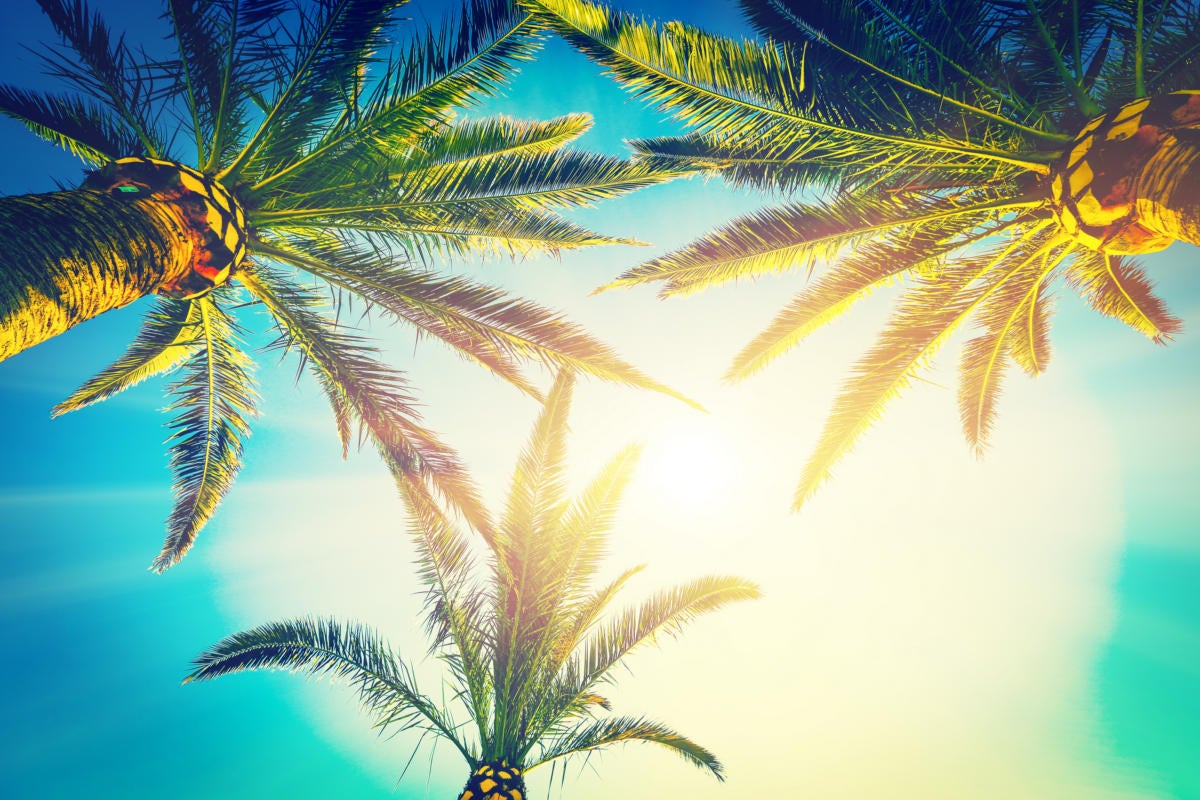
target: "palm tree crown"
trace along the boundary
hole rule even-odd
[[[453,712],[417,689],[410,665],[366,627],[309,619],[269,624],[229,636],[201,655],[187,680],[213,678],[237,671],[276,668],[344,678],[352,683],[379,726],[421,730],[452,743],[473,771],[462,797],[480,799],[498,792],[503,800],[519,800],[524,794],[523,771],[562,757],[630,741],[659,743],[721,778],[721,766],[711,752],[660,723],[639,717],[599,715],[611,705],[598,692],[632,650],[662,634],[673,634],[693,618],[735,601],[758,596],[755,585],[735,577],[705,577],[657,594],[620,613],[604,615],[615,595],[640,568],[631,569],[599,588],[591,586],[601,563],[614,513],[636,462],[636,446],[620,452],[574,502],[564,494],[565,442],[572,380],[564,371],[552,388],[527,446],[518,461],[503,518],[485,537],[487,567],[478,569],[472,547],[437,506],[417,496],[411,533],[417,546],[419,573],[427,590],[425,620],[433,648],[449,669],[450,696],[460,700],[468,722],[458,723]]]
[[[792,194],[806,188],[816,193],[733,221],[696,242],[625,272],[612,286],[660,282],[662,296],[684,294],[732,280],[829,261],[832,265],[794,298],[737,356],[726,377],[735,381],[751,375],[876,288],[904,280],[904,294],[877,344],[857,363],[828,421],[795,495],[797,508],[818,487],[836,462],[959,326],[970,320],[976,329],[962,351],[959,402],[968,442],[981,451],[992,426],[1001,379],[1011,361],[1033,376],[1046,369],[1052,284],[1062,278],[1098,311],[1123,321],[1159,343],[1180,329],[1128,255],[1155,251],[1178,239],[1200,245],[1200,5],[1192,0],[1000,0],[888,2],[741,0],[742,9],[766,41],[733,41],[673,22],[661,26],[576,0],[527,0],[552,27],[638,95],[674,113],[692,129],[688,135],[636,142],[634,147],[650,164],[702,166],[737,184]]]
[[[662,389],[559,313],[462,277],[442,276],[412,263],[430,256],[544,252],[622,241],[589,231],[556,213],[678,176],[682,172],[566,148],[591,125],[586,114],[533,122],[501,117],[465,120],[457,111],[495,92],[535,50],[542,34],[532,15],[503,0],[470,0],[459,15],[387,59],[380,54],[397,23],[395,0],[319,0],[295,7],[277,0],[167,0],[165,17],[176,53],[169,59],[136,53],[79,0],[38,0],[66,45],[46,56],[50,72],[68,83],[67,94],[46,94],[0,85],[0,110],[96,168],[80,190],[0,200],[7,262],[44,269],[46,274],[7,272],[0,280],[0,358],[148,292],[159,295],[127,352],[54,409],[57,414],[100,401],[150,376],[177,369],[181,376],[171,386],[171,457],[177,496],[157,570],[182,558],[237,473],[256,403],[250,360],[242,348],[241,306],[264,309],[279,335],[273,347],[296,354],[328,395],[344,449],[360,428],[402,482],[437,491],[479,526],[487,522],[456,456],[419,423],[405,375],[379,361],[375,349],[337,316],[352,304],[404,322],[536,397],[538,392],[521,370],[523,362],[575,369],[611,380]],[[38,223],[55,235],[31,235]]]

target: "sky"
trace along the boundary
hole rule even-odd
[[[1179,800],[1200,796],[1200,494],[1200,425],[1192,409],[1200,383],[1200,295],[1195,248],[1180,244],[1143,262],[1186,329],[1169,346],[1157,346],[1117,322],[1096,315],[1060,286],[1050,371],[1035,380],[1011,376],[986,458],[971,455],[957,428],[953,342],[927,377],[893,405],[801,513],[789,512],[792,491],[839,385],[885,316],[894,294],[880,293],[746,383],[722,385],[724,365],[805,281],[792,273],[661,302],[650,288],[589,295],[617,274],[773,199],[696,178],[646,190],[573,216],[595,229],[652,243],[567,253],[560,259],[439,264],[564,310],[653,376],[705,404],[708,415],[665,397],[585,380],[576,391],[570,448],[574,481],[581,483],[627,442],[643,441],[647,452],[618,518],[608,570],[648,563],[631,596],[708,573],[740,574],[762,585],[763,599],[726,608],[634,657],[610,694],[616,711],[659,718],[713,750],[728,768],[725,784],[650,745],[630,746],[530,776],[531,798],[690,797],[700,800],[763,797],[788,789],[813,798],[1057,798]],[[455,796],[467,774],[454,751],[423,748],[400,780],[416,740],[377,737],[348,687],[270,672],[180,686],[191,658],[224,635],[271,620],[315,614],[371,623],[416,662],[429,692],[438,692],[439,666],[425,654],[403,512],[383,467],[368,451],[343,459],[320,391],[272,353],[259,359],[261,409],[238,482],[185,561],[161,576],[149,572],[172,500],[165,451],[164,381],[155,379],[102,404],[51,421],[49,409],[121,352],[138,325],[139,306],[109,314],[0,364],[0,442],[0,768],[7,798],[443,798]],[[382,327],[375,331],[419,389],[427,422],[461,452],[490,502],[498,506],[537,406],[510,386],[402,331]],[[632,101],[583,58],[553,42],[486,111],[537,119],[587,109],[596,119],[580,146],[620,154],[624,139],[679,132],[672,122]],[[0,193],[22,194],[78,184],[81,166],[9,121],[0,119]],[[0,11],[0,81],[42,87],[35,57],[21,49],[51,38],[33,0],[14,0]],[[646,13],[744,34],[733,3],[638,2]],[[163,31],[145,3],[96,3],[132,40],[157,41]],[[413,3],[412,16],[437,15],[435,3]]]

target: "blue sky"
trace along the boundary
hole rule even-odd
[[[895,405],[802,515],[787,513],[792,488],[838,385],[887,309],[883,294],[749,382],[726,388],[717,379],[731,356],[802,282],[801,275],[780,276],[662,303],[647,289],[588,297],[591,289],[634,264],[770,200],[696,179],[646,191],[577,215],[598,230],[652,241],[651,248],[616,247],[543,260],[450,266],[567,311],[649,372],[707,404],[705,417],[663,398],[587,382],[578,391],[572,449],[583,477],[628,439],[647,442],[647,460],[628,498],[613,550],[613,569],[649,561],[646,589],[708,572],[737,572],[764,584],[765,599],[726,611],[637,658],[613,696],[619,711],[659,716],[714,749],[730,767],[723,786],[665,754],[632,747],[571,768],[550,797],[650,796],[671,787],[700,798],[767,796],[801,774],[812,797],[1185,798],[1200,796],[1200,538],[1197,534],[1200,433],[1194,410],[1200,378],[1198,252],[1181,244],[1145,263],[1186,329],[1176,342],[1160,348],[1059,291],[1054,364],[1042,379],[1011,378],[988,459],[977,463],[959,437],[953,399],[955,348],[947,348],[930,379]],[[377,461],[366,452],[343,462],[320,394],[270,354],[258,367],[263,407],[238,483],[187,559],[161,577],[148,572],[170,505],[161,381],[152,381],[97,407],[50,421],[48,409],[119,352],[137,327],[138,308],[113,313],[0,364],[0,406],[7,421],[0,472],[0,738],[0,770],[10,797],[448,797],[466,777],[451,751],[423,752],[397,786],[412,740],[379,741],[346,689],[261,673],[180,688],[190,658],[223,635],[270,619],[313,613],[358,618],[378,626],[416,658],[422,652],[401,510]],[[395,330],[383,331],[397,365],[411,370],[431,424],[462,452],[490,499],[498,499],[536,407],[505,384]],[[597,120],[581,146],[620,153],[622,140],[676,129],[626,97],[576,54],[553,43],[489,109],[531,118],[589,109]],[[9,122],[0,120],[0,192],[25,194],[78,183],[80,166]],[[39,86],[35,58],[19,48],[50,38],[34,3],[15,0],[0,11],[0,81]],[[639,3],[648,13],[741,32],[733,4]],[[160,35],[145,2],[96,4],[136,42]],[[692,489],[673,479],[690,461]],[[436,664],[420,668],[436,687]]]

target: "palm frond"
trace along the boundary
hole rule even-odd
[[[940,198],[927,200],[896,196],[870,197],[849,194],[826,202],[811,204],[794,203],[780,208],[768,208],[740,218],[687,246],[625,272],[604,289],[663,280],[660,296],[685,294],[728,281],[792,269],[811,270],[816,261],[834,258],[840,251],[903,227],[912,235],[928,227],[952,225],[959,231],[977,226],[1003,213],[1033,205],[1033,202],[984,197],[964,201]]]
[[[525,4],[538,10],[551,28],[595,61],[607,67],[615,79],[637,95],[680,118],[697,132],[738,140],[770,142],[779,147],[813,146],[833,154],[842,161],[860,164],[869,161],[893,162],[922,152],[942,154],[949,165],[956,158],[964,164],[992,164],[994,175],[1011,174],[1014,169],[1047,172],[1047,160],[1035,151],[1014,152],[949,136],[938,131],[880,130],[845,119],[832,109],[826,112],[806,94],[804,54],[781,44],[728,40],[676,22],[661,26],[576,0],[530,0]],[[884,95],[877,100],[886,103],[893,99]]]
[[[601,749],[626,742],[642,741],[660,745],[671,750],[688,762],[711,771],[718,780],[724,780],[723,767],[714,754],[695,742],[660,723],[642,718],[626,717],[622,716],[581,724],[564,733],[546,746],[538,755],[536,760],[529,768],[562,757]]]
[[[870,241],[860,246],[849,256],[838,261],[780,311],[770,325],[749,342],[735,358],[725,376],[726,381],[741,380],[757,372],[816,330],[830,323],[875,289],[888,285],[906,275],[970,243],[954,235],[975,226],[976,219],[952,218],[941,229],[900,228],[882,241]]]
[[[1048,293],[1047,287],[1050,281],[1042,280],[1034,292],[1017,311],[1019,320],[1010,336],[1010,353],[1018,365],[1031,377],[1039,375],[1047,368],[1050,358],[1049,327],[1053,298]]]
[[[548,367],[572,369],[611,381],[652,389],[689,402],[686,398],[652,380],[616,356],[612,350],[558,314],[525,300],[512,299],[497,289],[460,278],[441,278],[343,247],[333,249],[258,242],[257,251],[306,270],[442,340],[466,356],[486,365],[518,359],[537,361]],[[511,370],[497,373],[511,381]],[[514,381],[521,389],[528,385]]]
[[[528,442],[521,452],[510,483],[510,491],[498,529],[497,555],[514,579],[537,555],[539,532],[556,528],[567,505],[565,486],[567,419],[570,409],[574,375],[564,370],[558,373],[551,389],[546,396]]]
[[[792,507],[798,509],[827,477],[832,466],[846,454],[861,434],[879,418],[887,404],[908,386],[916,372],[931,359],[952,333],[1013,275],[1042,256],[1044,249],[1054,243],[1054,236],[1045,232],[1050,223],[1043,223],[1017,236],[1007,245],[983,255],[961,259],[943,269],[935,278],[925,277],[906,293],[875,346],[855,365],[853,374],[841,391],[823,429],[816,448],[805,467]]]
[[[353,94],[348,112],[323,132],[308,151],[277,159],[262,170],[262,175],[249,190],[251,197],[273,186],[299,188],[327,182],[319,179],[325,162],[363,161],[376,154],[401,153],[449,122],[451,108],[468,106],[494,93],[514,73],[517,63],[530,57],[537,45],[536,29],[529,24],[529,15],[518,10],[510,0],[471,0],[464,5],[460,21],[447,21],[438,32],[431,30],[412,45],[407,54],[386,66],[380,79],[368,95]]]
[[[276,346],[296,350],[310,367],[328,397],[337,418],[353,417],[364,427],[406,495],[419,497],[428,487],[436,491],[479,529],[486,531],[490,524],[474,485],[455,453],[419,423],[415,403],[403,375],[379,361],[376,350],[341,330],[315,308],[322,304],[319,296],[259,264],[243,271],[238,278],[264,305],[276,321],[281,335]]]
[[[437,256],[508,256],[523,257],[536,254],[559,256],[561,251],[602,245],[641,244],[635,240],[610,237],[597,233],[552,213],[534,213],[510,209],[492,210],[477,204],[468,210],[452,206],[419,209],[398,207],[388,210],[342,208],[327,217],[320,211],[277,212],[274,220],[260,219],[270,212],[260,212],[256,216],[275,233],[285,236],[301,237],[333,230],[354,232],[378,239],[395,249],[422,260]]]
[[[250,99],[279,78],[273,64],[284,50],[275,36],[275,20],[287,10],[283,0],[168,0],[166,17],[170,22],[179,57],[177,62],[166,65],[177,81],[175,92],[183,98],[197,153],[196,164],[204,171],[212,171],[216,165],[236,156],[236,145],[242,138],[249,121],[247,106]]]
[[[220,292],[191,301],[199,308],[195,351],[183,365],[183,376],[169,387],[173,400],[166,410],[180,413],[170,423],[170,460],[175,479],[176,502],[167,523],[167,539],[152,568],[160,572],[178,562],[186,552],[229,488],[241,465],[242,440],[250,433],[248,419],[255,415],[255,398],[249,360],[238,347],[236,324],[214,299]]]
[[[287,84],[280,89],[258,128],[237,155],[217,175],[227,183],[237,183],[244,173],[260,176],[297,157],[297,151],[323,135],[339,118],[344,119],[347,104],[357,102],[355,86],[362,71],[385,42],[385,30],[392,13],[404,0],[322,0],[309,8],[300,9],[294,49],[296,63],[289,65]]]
[[[524,155],[540,155],[553,152],[573,141],[592,127],[592,116],[586,113],[571,113],[553,119],[541,121],[529,121],[498,115],[476,120],[470,119],[457,121],[440,130],[437,135],[422,140],[414,152],[407,154],[402,162],[404,172],[411,173],[417,169],[439,165],[460,164],[488,160],[501,156]]]
[[[486,606],[480,594],[471,585],[474,562],[469,544],[435,504],[422,497],[409,499],[413,518],[410,524],[410,535],[417,544],[418,575],[426,587],[426,629],[431,638],[431,651],[448,646],[454,650],[454,656],[443,660],[449,665],[465,695],[464,699],[478,728],[481,742],[485,737],[493,686],[488,657]],[[489,529],[480,531],[489,542],[494,541],[494,533]]]
[[[344,625],[336,620],[323,620],[310,618],[267,624],[228,636],[193,660],[194,669],[183,682],[206,680],[242,671],[270,669],[305,672],[314,677],[328,677],[345,681],[355,688],[364,707],[371,711],[380,727],[396,726],[400,731],[415,728],[432,729],[452,743],[469,759],[469,752],[433,700],[416,690],[411,668],[369,628],[356,625]]]
[[[569,684],[579,691],[586,691],[603,679],[612,668],[638,647],[661,636],[672,636],[700,615],[714,611],[732,602],[757,598],[761,594],[755,584],[740,578],[723,576],[707,576],[654,595],[640,604],[619,614],[615,618],[593,630],[577,655],[568,664]]]
[[[1029,262],[1013,273],[1006,274],[987,300],[981,303],[976,315],[984,332],[967,341],[961,353],[959,395],[960,417],[968,444],[981,456],[993,425],[1003,376],[1014,341],[1028,323],[1027,310],[1036,299],[1046,278],[1069,255],[1070,247],[1062,246],[1057,251],[1045,250],[1039,262]]]
[[[160,299],[147,314],[139,331],[127,350],[121,357],[88,381],[53,409],[52,417],[102,401],[148,378],[171,370],[201,346],[202,319],[200,306],[194,303]]]
[[[484,161],[476,160],[402,173],[398,177],[403,192],[395,205],[419,212],[430,207],[453,207],[461,215],[470,216],[477,205],[487,209],[558,210],[586,206],[694,172],[687,168],[664,169],[645,163],[578,151],[562,150],[549,153],[499,155]]]
[[[37,0],[57,32],[70,48],[70,53],[53,48],[43,53],[50,75],[67,80],[84,93],[98,100],[113,112],[132,137],[137,140],[146,155],[156,157],[164,153],[163,138],[146,116],[155,88],[153,79],[147,68],[135,60],[122,38],[115,38],[98,14],[91,11],[85,0]]]
[[[1068,282],[1096,311],[1121,321],[1158,343],[1163,343],[1181,330],[1182,322],[1167,311],[1165,304],[1153,292],[1152,285],[1140,268],[1126,263],[1123,258],[1096,251],[1079,251],[1066,272]]]
[[[91,166],[99,166],[124,155],[139,152],[137,141],[120,122],[113,119],[110,111],[76,97],[52,95],[24,90],[8,85],[0,85],[0,112],[26,126],[36,135],[68,151]]]

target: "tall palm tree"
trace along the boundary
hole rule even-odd
[[[158,295],[128,351],[55,408],[56,415],[102,400],[153,375],[176,369],[182,374],[171,386],[171,456],[177,499],[155,569],[162,570],[182,558],[238,471],[256,400],[238,309],[249,303],[265,310],[279,335],[273,347],[295,353],[316,377],[331,404],[344,449],[359,426],[400,480],[438,491],[479,525],[483,511],[455,455],[419,422],[404,374],[380,362],[375,349],[342,319],[352,304],[410,325],[536,397],[538,392],[520,370],[523,362],[576,369],[610,380],[663,389],[556,312],[462,277],[438,275],[417,263],[428,257],[543,252],[623,241],[591,232],[555,213],[666,180],[681,172],[566,148],[591,125],[586,114],[535,122],[499,117],[464,120],[458,111],[494,93],[535,50],[541,35],[530,15],[505,0],[470,0],[460,15],[386,60],[379,54],[396,28],[398,0],[316,0],[296,7],[278,0],[166,0],[173,58],[136,53],[79,0],[38,0],[64,43],[45,56],[49,72],[64,81],[69,92],[53,95],[0,85],[0,111],[94,167],[79,189],[0,199],[0,230],[5,266],[0,273],[0,360],[95,316],[150,294]]]
[[[426,588],[425,624],[435,651],[447,667],[450,696],[461,702],[466,720],[418,689],[410,664],[367,627],[330,620],[304,619],[273,623],[228,636],[198,657],[186,682],[255,669],[280,669],[349,680],[380,728],[421,731],[450,743],[466,760],[471,774],[459,800],[524,800],[524,772],[553,760],[630,741],[653,741],[722,778],[722,766],[708,750],[660,723],[640,717],[600,715],[611,706],[598,692],[631,651],[663,634],[673,634],[696,617],[732,602],[759,596],[754,584],[732,577],[705,577],[657,594],[618,614],[604,614],[619,589],[641,568],[630,569],[600,588],[590,586],[604,557],[607,537],[622,493],[635,466],[638,447],[620,452],[573,502],[564,492],[565,444],[572,378],[562,371],[553,386],[516,467],[504,514],[498,525],[485,532],[486,566],[479,567],[472,547],[436,505],[416,496],[411,534],[417,547],[418,572]]]
[[[975,331],[962,350],[959,406],[968,443],[981,452],[992,426],[1002,378],[1011,361],[1032,376],[1046,369],[1052,284],[1061,279],[1100,312],[1118,319],[1160,343],[1180,329],[1129,256],[1157,251],[1177,240],[1200,244],[1200,8],[1196,0],[912,0],[739,0],[744,12],[766,41],[733,41],[674,22],[659,25],[576,0],[522,0],[568,41],[605,67],[626,87],[689,124],[690,134],[635,143],[649,165],[700,165],[734,183],[792,196],[791,202],[744,216],[676,251],[626,271],[612,286],[660,282],[662,296],[685,294],[739,278],[829,263],[738,355],[725,377],[735,381],[749,376],[878,287],[904,280],[903,295],[874,347],[856,365],[833,409],[794,497],[799,508],[856,440],[959,327],[970,321]]]

